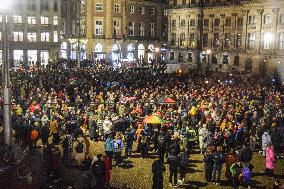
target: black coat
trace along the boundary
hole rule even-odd
[[[152,171],[153,175],[152,179],[153,183],[152,185],[152,189],[163,189],[163,171],[164,173],[166,169],[162,162],[161,162],[157,160],[153,162],[152,167]]]

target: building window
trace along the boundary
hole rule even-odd
[[[284,14],[280,14],[279,18],[280,16],[280,24],[284,24]]]
[[[192,52],[188,52],[188,62],[192,62],[193,60],[192,56]]]
[[[255,32],[250,32],[252,33],[248,33],[248,49],[253,49],[255,46]]]
[[[239,66],[240,62],[239,64],[240,60],[240,57],[237,55],[236,55],[234,60],[234,64],[235,66]]]
[[[231,42],[230,44],[231,40],[231,34],[229,33],[225,33],[225,45],[224,43],[225,47],[226,48],[230,48]]]
[[[284,32],[280,32],[282,33],[279,33],[279,49],[283,50],[284,48]]]
[[[103,11],[103,4],[101,3],[96,3],[96,5],[95,10],[98,11]]]
[[[176,45],[176,33],[172,33],[171,36],[171,45]]]
[[[128,25],[128,35],[130,36],[134,36],[134,22],[129,22]]]
[[[33,25],[37,24],[36,23],[36,17],[34,16],[28,16],[28,24]]]
[[[237,42],[236,40],[237,44],[236,43],[237,48],[243,47],[242,46],[242,34],[241,33],[237,33],[237,40],[236,38]]]
[[[189,39],[192,44],[195,40],[195,33],[190,33],[189,35]]]
[[[248,23],[251,24],[256,24],[256,16],[249,16],[249,18]]]
[[[264,15],[264,24],[271,24],[272,22],[272,15]]]
[[[224,53],[223,56],[223,64],[228,64],[228,63],[229,59],[228,61],[229,58],[227,53]]]
[[[203,36],[203,45],[204,47],[208,47],[209,44],[208,39],[208,33],[204,33]]]
[[[214,20],[214,25],[215,27],[219,27],[220,25],[220,19],[218,18]]]
[[[23,23],[22,20],[22,16],[16,15],[13,16],[13,21],[15,24],[19,24]]]
[[[101,20],[96,20],[95,23],[95,35],[103,35],[103,21]]]
[[[181,33],[180,36],[180,45],[183,46],[185,45],[185,37],[186,39],[185,35],[186,37],[185,33]]]
[[[44,42],[49,42],[49,32],[42,32],[41,35],[41,41]]]
[[[164,16],[168,16],[168,10],[166,9],[164,9],[163,14],[164,12]]]
[[[225,22],[225,26],[231,26],[231,18],[226,18]]]
[[[116,36],[119,32],[120,34],[120,21],[118,20],[114,20],[113,22],[114,36]]]
[[[204,27],[208,27],[209,25],[209,19],[204,19]]]
[[[34,10],[35,12],[36,8],[36,4],[35,1],[37,0],[28,0],[28,9],[30,10]]]
[[[2,19],[2,15],[0,15],[0,22],[2,22],[3,18]]]
[[[143,22],[140,22],[139,27],[139,32],[140,36],[144,36],[145,35],[145,31],[144,24]]]
[[[155,37],[154,23],[151,23],[149,24],[150,28],[150,37]]]
[[[23,40],[23,32],[13,32],[14,41],[18,41],[22,42]]]
[[[196,20],[192,19],[190,21],[190,27],[195,27],[195,21]]]
[[[263,49],[271,49],[272,35],[272,33],[270,32],[265,32],[263,38]]]
[[[37,41],[36,37],[36,33],[27,33],[27,36],[28,42],[36,42]]]
[[[237,27],[239,27],[239,28],[243,26],[243,17],[238,17],[237,22]]]
[[[145,7],[140,7],[140,14],[145,14]]]
[[[130,7],[130,13],[134,13],[135,12],[135,8],[132,4]]]
[[[58,25],[58,16],[54,16],[53,23],[54,25]]]
[[[186,21],[185,20],[181,20],[181,27],[185,27],[186,25]]]
[[[54,35],[53,36],[54,42],[59,42],[59,40],[57,39],[59,39],[58,35],[58,31],[54,31]]]
[[[175,28],[176,26],[176,20],[172,20],[172,27]]]
[[[58,11],[58,7],[57,0],[54,0],[54,12],[57,12]]]
[[[71,34],[74,35],[76,34],[76,20],[72,20],[72,22],[71,26],[72,24],[71,29]]]
[[[150,13],[152,15],[156,14],[155,13],[155,9],[153,8],[151,8]]]
[[[215,48],[219,47],[220,43],[219,39],[220,41],[219,33],[214,33],[214,40],[213,45]]]
[[[50,10],[49,9],[49,3],[48,5],[49,1],[50,0],[40,0],[40,9],[46,11]]]
[[[120,5],[119,4],[115,4],[114,7],[114,12],[117,12],[115,13],[120,12]]]
[[[41,16],[41,23],[42,25],[46,25],[49,24],[49,18],[46,16]]]
[[[0,41],[2,41],[2,32],[0,32]],[[0,57],[1,59],[1,55]]]

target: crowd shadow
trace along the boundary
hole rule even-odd
[[[179,188],[192,189],[196,189],[202,187],[206,187],[208,184],[206,182],[196,181],[186,181],[185,184],[181,184],[179,187]]]

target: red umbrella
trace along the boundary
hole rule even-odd
[[[170,98],[166,98],[161,102],[167,104],[172,104],[176,102],[172,99]]]

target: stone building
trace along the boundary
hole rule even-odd
[[[65,40],[61,46],[61,51],[62,57],[76,59],[76,52],[80,49],[81,55],[81,59],[105,59],[114,63],[118,63],[122,60],[128,62],[133,60],[150,61],[160,55],[160,49],[167,40],[167,4],[162,0],[155,1],[139,0],[86,0],[82,1],[74,0],[63,0],[62,8],[63,16],[63,31]],[[79,21],[84,27],[84,31],[78,35],[78,25]],[[80,36],[80,48],[77,48],[78,40],[78,36]],[[69,32],[73,30],[73,34]],[[84,56],[81,52],[85,52]]]
[[[169,25],[168,30],[168,38],[169,50],[168,57],[169,61],[189,63],[193,65],[201,64],[199,65],[209,66],[226,70],[231,70],[233,69],[258,71],[272,73],[277,68],[284,64],[284,0],[258,1],[250,1],[198,0],[171,0],[169,5],[168,18]]]
[[[49,60],[56,59],[58,54],[61,28],[60,27],[61,10],[60,5],[61,5],[60,0],[13,0],[13,5],[6,10],[0,13],[0,19],[1,41],[4,41],[4,32],[6,31],[9,58],[14,66],[16,66],[23,61],[33,64],[39,63],[42,64],[47,64]],[[5,23],[5,16],[7,21]],[[4,25],[6,29],[4,30]]]

